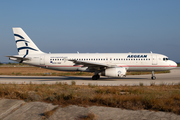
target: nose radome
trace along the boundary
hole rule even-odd
[[[177,63],[173,61],[171,61],[171,66],[173,67],[177,67]]]
[[[177,67],[177,63],[175,62],[174,61],[175,67]]]

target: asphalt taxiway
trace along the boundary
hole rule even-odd
[[[59,82],[64,83],[71,84],[73,80],[74,81],[76,82],[76,85],[90,85],[88,84],[94,85],[113,86],[126,85],[130,86],[135,85],[141,85],[162,84],[180,84],[180,69],[178,66],[178,68],[171,70],[171,72],[170,73],[156,74],[156,80],[151,80],[151,74],[147,75],[130,75],[125,78],[114,78],[102,77],[98,80],[93,80],[92,81],[91,76],[14,76],[0,75],[0,83],[4,83],[9,84],[7,83],[20,84],[30,84],[28,83],[37,84],[54,84]]]

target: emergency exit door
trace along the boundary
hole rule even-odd
[[[42,55],[40,57],[40,65],[45,65],[45,57],[46,56]]]

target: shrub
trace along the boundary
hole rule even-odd
[[[76,85],[76,82],[75,81],[71,81],[71,85]]]
[[[144,84],[143,83],[139,83],[139,86],[144,86]]]

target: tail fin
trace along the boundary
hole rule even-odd
[[[24,58],[29,54],[43,54],[43,53],[34,43],[22,29],[23,28],[13,28],[13,31],[14,35],[17,48],[18,52],[19,55],[23,55],[24,57]]]

